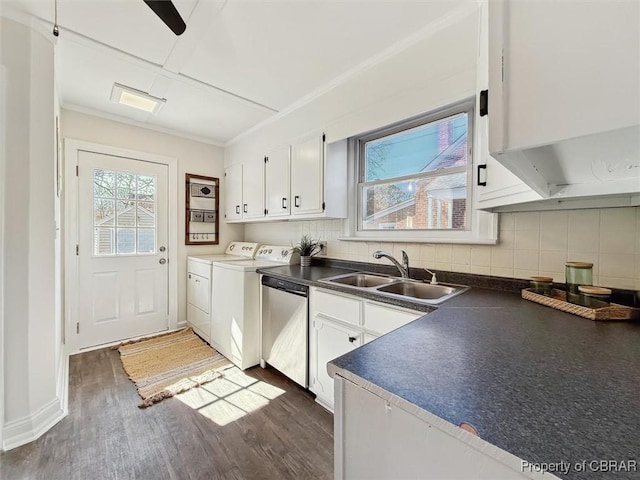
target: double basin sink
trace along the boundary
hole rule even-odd
[[[424,304],[437,305],[468,289],[470,287],[448,284],[431,284],[404,278],[361,272],[354,272],[320,279],[321,282],[340,285],[389,297],[398,298]]]

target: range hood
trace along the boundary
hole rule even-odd
[[[499,152],[493,152],[492,156],[516,175],[532,189],[546,199],[555,199],[617,195],[640,195],[640,125],[624,128],[586,136],[564,140],[552,144],[523,149]],[[636,205],[640,198],[634,200]]]
[[[617,197],[620,205],[640,205],[640,2],[525,2],[507,0],[488,3],[489,71],[488,107],[489,153],[544,199],[566,200],[589,197]]]

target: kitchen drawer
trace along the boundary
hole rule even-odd
[[[211,277],[211,263],[205,263],[190,259],[188,261],[188,273],[192,273],[208,279],[212,278]]]
[[[385,334],[402,326],[424,315],[425,313],[400,309],[397,307],[389,307],[373,303],[365,302],[364,307],[364,314],[365,322],[364,327],[368,330],[381,334]]]
[[[315,314],[323,315],[328,318],[337,320],[356,325],[360,325],[361,321],[361,300],[357,298],[350,298],[317,290],[314,290],[313,293],[316,297],[313,303],[315,307]]]

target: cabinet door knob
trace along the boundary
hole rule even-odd
[[[300,206],[299,202],[300,196],[296,195],[295,197],[294,195],[294,206],[297,208],[301,207]]]
[[[243,207],[243,211],[244,213],[248,213],[247,210],[247,205],[249,205],[245,203]]]
[[[286,197],[283,197],[282,200],[282,208],[285,209],[287,208],[287,201]]]
[[[236,214],[240,214],[240,205],[236,205]]]
[[[356,337],[352,336],[349,336],[348,339],[350,343],[354,343],[356,341]]]

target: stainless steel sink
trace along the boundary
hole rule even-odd
[[[405,279],[398,277],[362,272],[354,272],[321,279],[320,282],[340,285],[358,290],[365,291],[384,297],[402,298],[410,301],[433,305],[439,304],[468,289],[465,285],[437,284],[433,285],[415,280]]]
[[[378,291],[392,293],[404,296],[408,296],[425,299],[437,299],[455,292],[457,290],[453,287],[440,285],[434,285],[423,283],[401,281],[379,288]]]
[[[329,278],[324,280],[333,283],[363,288],[375,287],[388,284],[397,280],[393,277],[391,277],[366,273],[350,273]]]
[[[418,299],[425,300],[439,300],[445,297],[449,298],[455,294],[463,291],[459,288],[447,285],[434,285],[412,281],[400,281],[384,286],[380,287],[376,290],[380,292]]]

